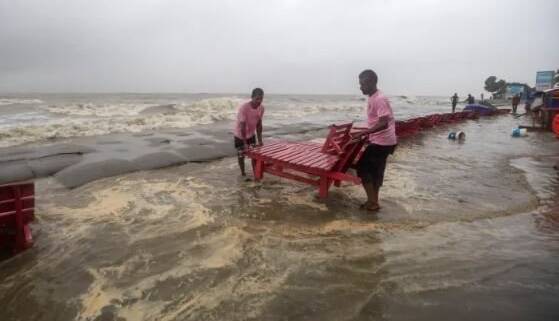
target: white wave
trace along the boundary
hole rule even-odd
[[[269,117],[273,117],[275,119],[287,119],[300,118],[308,116],[329,113],[359,114],[363,113],[365,108],[362,102],[353,103],[345,102],[329,103],[323,102],[325,103],[304,103],[290,104],[286,107],[277,110],[269,109],[266,112]]]
[[[248,100],[237,97],[220,97],[200,100],[192,103],[175,103],[172,112],[152,113],[140,113],[144,110],[159,105],[133,104],[108,104],[104,105],[86,104],[77,104],[58,106],[45,106],[41,107],[52,113],[60,114],[69,117],[54,117],[40,122],[3,124],[0,130],[0,147],[12,146],[26,143],[46,141],[61,138],[105,135],[106,134],[128,132],[134,133],[149,130],[155,130],[167,128],[186,128],[198,125],[210,124],[218,121],[235,120],[238,106]],[[267,108],[266,117],[270,119],[280,120],[300,118],[310,115],[333,111],[344,112],[362,111],[363,106],[348,106],[336,104],[311,104],[304,106],[288,106],[288,108]]]
[[[4,105],[19,104],[39,104],[43,103],[43,101],[38,99],[17,98],[16,98],[0,98],[0,106]]]
[[[0,147],[10,146],[33,142],[38,142],[61,138],[100,135],[125,132],[137,132],[170,128],[186,128],[196,125],[210,124],[219,121],[235,120],[239,106],[249,99],[236,96],[209,98],[196,101],[165,100],[155,103],[100,103],[66,104],[46,106],[39,106],[40,109],[48,111],[47,118],[39,121],[11,121],[3,122],[0,127]],[[266,107],[265,120],[285,122],[293,120],[325,116],[327,122],[329,115],[335,114],[336,119],[355,119],[364,116],[365,102],[350,98],[337,99],[326,97],[319,100],[302,98],[298,101],[277,99],[263,102]],[[426,113],[421,109],[407,104],[396,97],[391,97],[397,117],[401,118],[405,115],[416,113]],[[433,106],[438,105],[432,98],[425,98],[428,105]],[[421,101],[422,96],[413,98]],[[158,108],[158,107],[172,106],[172,108]]]
[[[200,100],[189,104],[177,104],[176,108],[182,112],[191,114],[195,118],[210,120],[230,120],[235,119],[238,107],[247,100],[237,97],[220,97],[218,98],[212,98]]]
[[[10,146],[33,142],[50,140],[60,138],[64,138],[84,136],[97,136],[111,133],[132,132],[140,132],[145,130],[165,128],[186,128],[197,124],[208,123],[213,121],[199,117],[198,121],[187,115],[155,115],[148,117],[124,118],[84,119],[78,118],[74,119],[70,118],[49,120],[40,125],[34,124],[4,128],[0,129],[0,147]]]
[[[143,110],[149,107],[153,107],[153,104],[112,104],[105,104],[82,103],[78,104],[57,105],[41,106],[40,108],[49,112],[57,114],[73,116],[86,116],[103,117],[126,116],[134,116],[139,114]]]
[[[0,128],[5,127],[10,127],[14,124],[31,123],[35,122],[35,123],[47,121],[50,119],[46,116],[36,112],[24,112],[26,113],[13,114],[3,115],[0,118]]]
[[[156,108],[159,106],[166,106],[173,105],[177,110],[187,112],[192,112],[196,114],[206,114],[235,113],[237,108],[244,100],[234,97],[219,97],[200,100],[192,103],[179,102],[174,102],[165,105],[157,104],[133,103],[100,104],[90,103],[85,103],[58,105],[41,106],[42,109],[52,113],[71,116],[94,117],[136,116],[141,114],[142,111]],[[218,115],[217,118],[224,118]]]
[[[143,105],[130,108],[133,105],[108,105],[102,106],[82,105],[76,108],[77,104],[71,107],[65,106],[59,109],[55,106],[49,106],[51,112],[56,111],[74,117],[53,118],[37,123],[22,124],[17,122],[0,128],[0,147],[12,146],[27,143],[45,141],[60,138],[95,136],[113,133],[131,132],[133,133],[148,130],[154,130],[166,128],[186,128],[196,125],[210,124],[218,121],[235,119],[237,106],[243,100],[237,99],[223,98],[221,99],[207,99],[190,104],[176,105],[176,113],[168,114],[164,113],[158,114],[139,114],[147,107]]]

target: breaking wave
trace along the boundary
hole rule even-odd
[[[181,129],[223,121],[235,120],[238,106],[247,100],[242,96],[211,97],[203,99],[186,95],[181,97],[160,95],[153,95],[146,98],[110,97],[100,101],[98,96],[87,97],[83,102],[75,102],[73,97],[55,102],[24,98],[0,98],[0,104],[32,103],[38,105],[20,113],[0,114],[4,119],[0,123],[0,148],[28,143],[48,141],[63,138],[104,135],[115,133],[138,132],[171,128]],[[294,120],[304,119],[321,123],[363,118],[364,104],[361,96],[306,96],[284,97],[269,97],[264,103],[266,107],[266,122],[290,123]],[[402,118],[446,108],[448,104],[445,97],[393,96],[389,98],[395,107],[395,118]]]
[[[0,98],[0,106],[4,105],[21,104],[39,104],[43,103],[43,101],[38,99],[15,98],[14,98]]]

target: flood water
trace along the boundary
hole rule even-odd
[[[139,172],[99,180],[69,190],[52,177],[37,180],[37,221],[32,224],[35,247],[17,256],[0,261],[0,320],[395,320],[559,320],[559,174],[553,167],[559,160],[559,141],[549,133],[529,133],[528,137],[512,138],[509,131],[521,122],[508,114],[432,129],[401,143],[389,162],[381,197],[382,209],[374,215],[357,208],[366,196],[359,186],[347,185],[332,189],[328,200],[317,201],[315,188],[266,175],[261,183],[239,180],[236,157]],[[325,130],[289,134],[289,138],[309,140],[324,137]],[[449,130],[463,130],[468,137],[461,143],[447,140]]]

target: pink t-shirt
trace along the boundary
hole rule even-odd
[[[373,95],[368,98],[367,109],[367,119],[368,127],[370,128],[375,125],[381,116],[389,116],[388,128],[369,135],[369,142],[373,144],[388,146],[397,144],[397,139],[395,131],[395,122],[392,110],[388,100],[381,91],[377,90]]]
[[[262,119],[264,112],[264,106],[261,104],[258,108],[253,108],[250,101],[245,103],[240,106],[238,111],[237,118],[234,130],[234,135],[241,139],[247,139],[255,135],[256,130],[258,122]],[[243,121],[245,124],[245,133],[247,137],[242,137],[241,132],[241,124]]]

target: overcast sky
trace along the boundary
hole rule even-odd
[[[199,0],[0,0],[0,92],[212,92],[243,93],[255,86],[260,86],[270,93],[358,93],[357,75],[362,69],[373,68],[379,75],[379,87],[391,94],[450,95],[456,91],[463,96],[469,92],[480,95],[486,77],[492,75],[511,81],[534,83],[536,70],[559,69],[559,0],[553,0],[458,0],[338,0]]]

